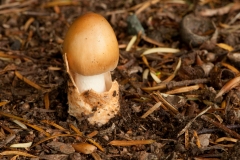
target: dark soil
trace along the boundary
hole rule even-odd
[[[240,3],[236,1],[203,0],[194,2],[181,0],[177,1],[143,0],[85,0],[71,1],[65,0],[49,1],[27,0],[23,1],[1,0],[0,5],[0,159],[29,159],[33,160],[42,159],[52,159],[56,160],[69,159],[84,160],[97,159],[125,160],[129,159],[152,160],[162,159],[173,160],[177,159],[212,160],[235,160],[240,159],[240,145],[239,141],[240,123],[239,50],[240,46],[239,15]],[[67,82],[69,78],[62,57],[62,45],[67,29],[76,18],[89,11],[103,15],[113,27],[119,43],[120,57],[118,66],[112,73],[112,77],[117,80],[120,86],[120,100],[121,108],[119,114],[102,127],[92,126],[85,120],[78,120],[68,114],[67,89]],[[85,142],[90,144],[93,140],[99,149],[90,154],[86,154],[75,151],[70,144]],[[108,144],[114,140],[154,140],[149,144],[134,145],[126,146]],[[143,56],[144,51],[156,47],[180,49],[177,53],[160,51]],[[159,101],[163,104],[145,118],[140,118],[145,113]],[[162,82],[158,83],[150,74],[143,79],[143,73],[147,68]],[[133,35],[138,35],[136,43],[126,52],[127,46]],[[32,147],[14,147],[10,145],[32,142]],[[187,23],[183,20],[184,16],[192,14],[189,21],[195,23]],[[136,14],[135,20],[129,18],[131,14]],[[138,26],[132,25],[133,21],[141,22],[134,24]],[[197,17],[200,21],[191,19]],[[80,131],[82,135],[75,135]],[[100,151],[102,146],[105,151]],[[31,155],[20,155],[26,153]],[[181,64],[177,67],[180,60]]]

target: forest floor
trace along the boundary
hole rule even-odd
[[[61,0],[14,0],[1,0],[0,5],[0,160],[46,159],[57,160],[69,159],[74,160],[101,160],[158,160],[235,160],[240,159],[240,100],[239,74],[240,64],[240,25],[239,15],[240,5],[239,1],[201,0],[193,2],[186,0]],[[118,66],[112,73],[112,78],[120,84],[120,112],[106,124],[100,127],[89,124],[87,120],[79,120],[68,114],[68,102],[67,98],[69,77],[62,56],[62,45],[66,32],[73,21],[81,15],[90,11],[97,13],[105,17],[113,28],[118,39],[120,54]],[[88,153],[84,151],[77,151],[73,146],[76,142],[82,149],[90,149]]]

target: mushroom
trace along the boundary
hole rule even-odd
[[[88,120],[92,124],[97,124],[100,126],[108,122],[119,110],[119,87],[117,82],[112,80],[110,71],[114,70],[118,64],[119,54],[118,43],[114,32],[111,26],[105,18],[95,13],[86,13],[75,20],[70,27],[66,34],[63,45],[64,58],[67,70],[71,80],[68,82],[69,88],[68,93],[69,113],[79,119],[83,119],[83,115],[86,115]]]
[[[69,68],[75,73],[74,78],[76,84],[80,92],[83,92],[87,90],[92,89],[97,92],[105,92],[108,88],[106,87],[104,78],[106,74],[116,68],[119,58],[119,54],[118,43],[114,32],[110,25],[105,18],[97,14],[93,13],[87,13],[76,20],[70,27],[65,37],[63,45],[63,51],[67,54],[67,58],[69,63]]]

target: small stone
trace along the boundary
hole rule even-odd
[[[128,29],[128,33],[131,35],[137,35],[140,31],[143,35],[145,33],[144,29],[141,24],[139,20],[135,14],[132,14],[128,16],[127,19]]]
[[[199,136],[200,143],[203,148],[205,147],[209,147],[208,146],[210,142],[210,139],[209,141],[211,134],[202,134],[200,135]]]
[[[73,148],[77,151],[75,152],[79,152],[85,154],[90,154],[96,151],[97,149],[97,147],[91,144],[85,143],[74,143],[76,144],[72,144]]]
[[[16,58],[14,62],[16,65],[20,65],[21,63],[21,59],[17,58],[17,60]]]
[[[29,103],[23,103],[20,108],[24,111],[28,111],[30,108],[30,107]]]

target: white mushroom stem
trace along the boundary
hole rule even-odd
[[[106,91],[105,76],[105,74],[94,75],[92,76],[87,76],[81,75],[77,73],[75,73],[75,83],[80,93],[82,93],[83,92],[91,89],[95,91],[96,92],[101,93]]]

